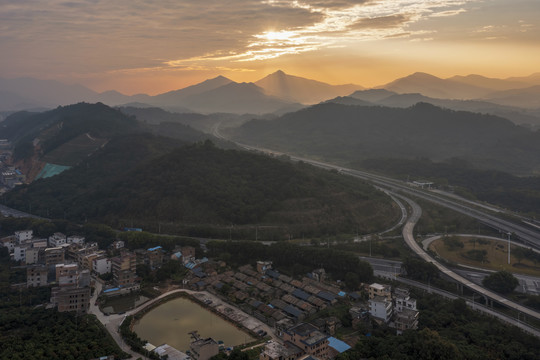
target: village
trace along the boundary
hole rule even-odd
[[[315,269],[301,277],[291,277],[273,268],[272,262],[261,260],[232,269],[223,261],[215,261],[206,257],[196,258],[196,249],[192,246],[181,246],[168,253],[160,246],[129,251],[122,240],[114,241],[109,249],[99,249],[97,243],[86,242],[83,236],[55,233],[47,238],[34,238],[32,230],[22,230],[0,240],[0,244],[8,249],[12,259],[26,269],[26,283],[16,286],[35,287],[52,286],[49,306],[60,312],[73,311],[81,315],[89,312],[92,299],[98,299],[94,306],[109,299],[138,293],[141,289],[140,278],[137,274],[137,265],[143,264],[153,271],[170,261],[179,262],[185,269],[185,275],[180,283],[163,291],[182,290],[190,293],[201,305],[219,314],[256,337],[261,360],[330,359],[351,348],[355,337],[338,339],[344,327],[368,332],[373,325],[393,328],[397,333],[417,329],[419,312],[416,307],[416,300],[410,297],[408,289],[378,283],[362,284],[354,291],[345,291],[339,283],[330,279],[324,269]],[[206,360],[222,351],[230,350],[211,338],[203,338],[195,334],[187,354],[164,344],[157,346],[146,343],[145,348],[169,359],[187,359]],[[346,313],[339,316],[329,315],[334,308],[345,309]],[[93,294],[94,288],[99,288],[100,293]]]

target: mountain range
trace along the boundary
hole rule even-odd
[[[391,107],[407,108],[420,102],[429,103],[441,107],[454,110],[460,110],[481,113],[487,113],[506,118],[517,124],[524,124],[538,126],[540,125],[540,111],[536,111],[528,109],[512,106],[502,105],[483,100],[460,100],[436,98],[425,96],[419,93],[407,93],[399,94],[395,92],[384,89],[370,89],[368,90],[359,90],[346,97],[339,97],[326,101],[350,105],[361,105],[366,106],[379,105]]]
[[[291,232],[308,235],[333,233],[338,230],[371,232],[394,223],[397,210],[386,195],[373,189],[370,185],[304,164],[285,161],[249,152],[219,148],[232,146],[184,125],[171,122],[148,124],[133,116],[101,104],[79,103],[40,113],[17,112],[8,117],[0,129],[0,138],[9,139],[15,146],[16,165],[23,171],[30,183],[13,189],[4,199],[13,207],[23,209],[30,204],[35,214],[80,221],[86,219],[103,222],[121,228],[133,222],[146,229],[161,223],[171,231],[198,236],[230,236],[231,223],[237,226],[248,225],[243,236],[251,237],[253,227],[248,224],[268,224],[266,234],[271,239],[275,237],[284,238]],[[33,181],[33,174],[41,169],[40,165],[64,165],[56,174]],[[161,110],[163,119],[175,120]],[[18,166],[25,163],[35,168]]]
[[[141,107],[160,107],[167,110],[183,113],[193,112],[204,113],[233,113],[240,114],[249,113],[254,114],[275,113],[279,114],[300,109],[306,104],[312,104],[337,96],[346,95],[363,87],[356,85],[331,85],[321,82],[285,74],[280,70],[254,83],[237,83],[223,76],[219,76],[185,88],[168,92],[154,96],[143,94],[128,96],[115,91],[98,93],[79,85],[65,85],[53,80],[21,79],[0,79],[0,111],[15,111],[19,110],[51,108],[61,105],[67,105],[79,102],[101,102],[111,106],[126,105]]]
[[[222,76],[216,77],[188,87],[153,96],[142,94],[130,96],[114,91],[98,93],[80,85],[67,85],[51,80],[40,80],[28,78],[10,79],[0,78],[0,111],[12,111],[34,109],[44,109],[81,102],[101,102],[110,106],[127,105],[138,107],[160,107],[169,111],[184,113],[194,112],[206,114],[213,113],[258,114],[274,113],[279,115],[330,99],[350,95],[360,90],[366,90],[362,86],[353,84],[335,85],[287,74],[282,71],[277,71],[253,83],[239,83]],[[494,79],[477,75],[459,76],[444,79],[425,73],[416,73],[374,88],[387,90],[397,94],[417,93],[430,98],[461,100],[477,100],[504,106],[538,110],[540,106],[540,72],[529,76],[504,79]],[[485,104],[490,110],[491,104]],[[516,109],[504,109],[508,112]],[[482,105],[478,110],[483,111]]]
[[[229,130],[229,135],[241,143],[252,144],[289,153],[301,154],[343,163],[353,164],[369,158],[394,158],[405,159],[426,158],[438,162],[453,159],[461,159],[481,169],[495,169],[522,174],[536,173],[540,168],[540,133],[531,131],[508,120],[497,116],[445,109],[426,103],[419,103],[407,108],[342,104],[328,102],[312,106],[293,113],[286,114],[272,121],[256,120],[249,121],[238,128]]]

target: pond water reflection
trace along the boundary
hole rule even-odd
[[[255,340],[246,333],[237,328],[231,323],[214,314],[210,311],[187,299],[183,298],[178,298],[167,302],[155,308],[145,315],[140,320],[134,327],[134,332],[142,339],[146,340],[156,346],[166,343],[185,353],[189,348],[190,338],[189,332],[197,330],[202,338],[212,337],[216,341],[224,341],[224,347],[235,346]]]

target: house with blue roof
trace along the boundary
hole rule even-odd
[[[161,246],[158,246],[147,249],[146,254],[146,260],[148,265],[152,270],[155,269],[160,268],[163,263],[164,257],[164,251]]]
[[[336,303],[337,302],[336,297],[335,295],[327,291],[320,291],[320,292],[316,294],[316,296],[332,304]]]
[[[311,296],[311,295],[299,289],[295,289],[292,293],[292,295],[302,300],[307,301]]]
[[[328,340],[328,345],[330,349],[330,357],[334,357],[352,348],[351,347],[351,346],[344,342],[338,339],[333,337],[329,337]]]
[[[292,305],[287,305],[286,307],[282,309],[285,313],[299,320],[302,320],[304,317],[305,316],[303,312],[294,306]]]

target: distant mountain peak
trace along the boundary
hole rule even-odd
[[[255,82],[255,84],[264,90],[266,94],[284,99],[288,101],[299,102],[305,104],[313,104],[340,96],[348,95],[362,87],[354,84],[340,85],[331,85],[320,81],[309,79],[287,74],[282,70],[278,70]]]
[[[209,81],[216,80],[220,80],[233,81],[224,76],[220,75],[217,76],[217,77],[210,79],[206,80]]]
[[[422,72],[416,72],[404,78],[410,78],[427,79],[441,79],[436,76],[432,75],[428,73]]]

